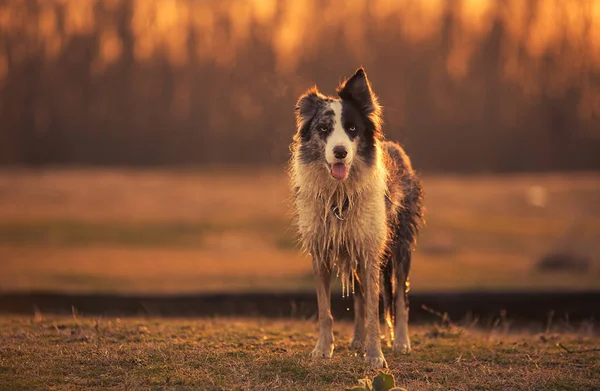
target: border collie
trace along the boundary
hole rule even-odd
[[[338,87],[336,97],[322,96],[314,86],[300,97],[295,107],[297,129],[291,145],[292,155],[289,170],[293,192],[297,227],[303,249],[311,254],[318,301],[318,320],[319,336],[311,357],[330,358],[334,350],[333,320],[330,310],[330,284],[332,272],[341,278],[343,294],[353,293],[355,325],[351,347],[363,350],[367,361],[374,369],[387,366],[380,344],[379,311],[380,281],[383,286],[384,310],[393,350],[405,353],[410,351],[408,328],[408,277],[411,255],[423,214],[421,185],[404,150],[397,143],[386,141],[382,132],[381,108],[364,71],[361,67],[353,76]]]

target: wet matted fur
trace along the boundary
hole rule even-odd
[[[351,78],[341,84],[337,90],[338,98],[321,95],[315,86],[300,97],[296,106],[296,130],[291,147],[292,156],[289,169],[296,213],[296,222],[303,249],[311,254],[317,289],[319,335],[312,357],[331,357],[334,348],[333,321],[330,310],[330,283],[333,272],[341,278],[343,294],[352,293],[354,298],[355,328],[352,347],[363,349],[367,360],[373,367],[383,367],[387,365],[381,350],[379,322],[380,281],[383,282],[384,306],[393,349],[407,354],[410,350],[408,331],[408,275],[417,232],[423,217],[421,185],[404,150],[396,143],[385,140],[382,130],[381,108],[364,71],[361,67]]]

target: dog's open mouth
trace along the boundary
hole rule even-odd
[[[347,166],[343,163],[336,163],[331,166],[331,174],[334,178],[338,180],[342,180],[346,178],[348,174],[348,170]]]

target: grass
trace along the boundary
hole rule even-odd
[[[296,389],[301,390],[341,390],[358,384],[359,379],[374,376],[377,372],[366,367],[361,357],[348,347],[352,325],[341,321],[335,325],[336,347],[333,359],[313,362],[309,356],[317,335],[315,321],[251,319],[197,319],[44,317],[39,314],[35,318],[15,317],[0,317],[0,389],[165,389],[201,389],[214,390],[240,388],[248,390]],[[536,334],[530,331],[468,329],[455,326],[445,328],[438,325],[412,327],[413,353],[407,356],[396,354],[385,348],[390,373],[394,375],[397,385],[412,390],[573,390],[596,389],[600,386],[600,338],[588,328],[573,332]]]
[[[292,226],[288,186],[283,170],[215,170],[209,171],[50,169],[47,170],[0,170],[0,291],[49,290],[76,292],[151,293],[182,293],[253,290],[313,290],[310,259],[298,251]],[[517,289],[522,290],[577,290],[600,289],[600,205],[597,201],[600,188],[599,174],[574,174],[455,177],[423,177],[428,224],[421,234],[411,270],[412,289],[417,292],[436,291]],[[592,262],[587,272],[567,271],[545,272],[538,269],[537,262],[545,254],[556,251],[586,254]],[[543,203],[532,202],[532,189],[543,189]]]

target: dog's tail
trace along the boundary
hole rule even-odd
[[[413,175],[410,182],[410,187],[405,196],[404,203],[404,208],[399,211],[398,216],[398,227],[397,225],[392,258],[392,262],[394,266],[394,272],[397,278],[396,294],[405,294],[405,304],[408,308],[409,275],[411,264],[412,252],[416,245],[419,229],[425,224],[423,201],[423,190],[419,178],[415,175]]]
[[[404,305],[408,308],[409,302],[408,298],[409,284],[409,273],[411,265],[412,252],[416,244],[416,240],[419,229],[424,223],[424,209],[422,204],[423,198],[422,188],[417,176],[413,176],[410,188],[404,200],[404,207],[398,212],[397,221],[390,246],[384,258],[385,262],[382,266],[382,278],[381,282],[384,313],[384,319],[387,326],[389,340],[393,341],[394,337],[393,333],[396,315],[396,302],[398,295],[404,295]]]
[[[420,228],[424,223],[423,189],[418,175],[414,172],[409,158],[399,144],[388,141],[385,145],[388,153],[398,169],[394,180],[403,190],[402,207],[398,209],[392,228],[392,235],[389,250],[385,257],[386,262],[383,266],[382,291],[385,321],[392,330],[389,337],[393,338],[393,325],[395,324],[396,308],[395,302],[398,295],[404,295],[404,304],[408,307],[409,274],[411,263],[411,256],[416,243],[417,236]]]

